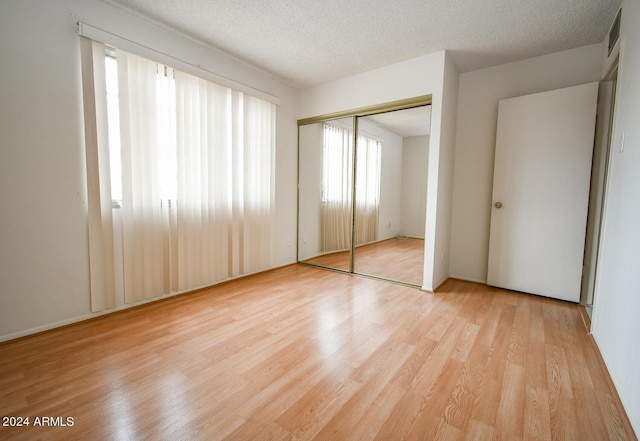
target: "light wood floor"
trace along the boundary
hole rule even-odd
[[[0,439],[165,440],[305,440],[493,440],[630,440],[581,319],[576,305],[457,281],[449,281],[435,294],[389,283],[298,265],[294,265],[186,295],[0,345],[0,416],[73,417],[73,427],[0,427]]]
[[[424,254],[424,240],[415,238],[392,238],[382,241],[357,247],[355,254],[355,272],[357,273],[375,276],[422,286],[423,280]],[[349,252],[339,252],[319,256],[308,260],[305,262],[349,271]]]

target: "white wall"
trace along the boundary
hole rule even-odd
[[[450,276],[458,278],[482,282],[486,282],[492,185],[498,102],[502,99],[566,87],[600,80],[601,45],[597,44],[476,71],[461,74],[459,89],[452,220],[450,271]]]
[[[402,158],[403,152],[402,137],[383,128],[361,117],[358,124],[359,133],[365,136],[369,135],[373,138],[382,140],[380,180],[380,196],[378,218],[377,240],[383,240],[397,235],[401,224],[401,207],[400,202],[402,175]]]
[[[387,132],[390,136],[386,136],[382,146],[381,158],[380,193],[380,200],[378,216],[378,221],[377,240],[384,240],[398,235],[402,224],[401,213],[401,205],[402,159],[403,152],[402,143],[402,138],[394,134]]]
[[[299,209],[298,240],[298,260],[305,260],[320,255],[322,250],[321,229],[322,177],[323,169],[322,165],[323,157],[323,123],[299,126],[299,190],[298,205]]]
[[[428,174],[427,205],[432,204],[433,223],[427,218],[425,237],[425,267],[423,289],[432,290],[448,270],[448,245],[449,237],[448,222],[450,214],[445,205],[438,225],[435,220],[436,212],[438,208],[438,199],[451,201],[451,189],[446,184],[452,177],[452,165],[447,160],[455,146],[455,118],[457,98],[457,86],[458,72],[443,51],[441,51],[328,83],[300,91],[298,97],[298,119],[316,116],[374,105],[428,94],[432,94],[432,108]],[[444,141],[441,147],[445,149],[444,163],[440,163],[441,133]],[[441,258],[435,259],[436,248],[441,252]],[[440,176],[438,169],[444,164],[443,172]],[[443,96],[446,88],[447,96]]]
[[[0,220],[1,241],[0,254],[0,341],[89,316],[88,246],[86,220],[86,200],[79,43],[76,21],[81,20],[203,67],[221,75],[280,97],[282,102],[277,111],[276,192],[276,237],[275,264],[280,265],[295,261],[295,247],[287,245],[288,237],[296,238],[296,131],[294,91],[262,73],[228,57],[96,0],[24,0],[0,2],[0,198],[3,204]]]
[[[442,75],[445,52],[441,51],[359,74],[337,80],[299,91],[297,105],[297,118],[299,119],[359,108],[429,94],[437,94],[439,101],[442,87]]]
[[[446,56],[443,69],[441,115],[440,121],[432,116],[432,125],[430,137],[432,141],[429,149],[428,186],[426,223],[427,233],[425,240],[425,260],[424,264],[425,278],[424,289],[432,291],[449,278],[451,222],[453,193],[454,165],[456,134],[456,125],[458,105],[459,73],[456,67],[450,58]],[[439,136],[438,149],[433,148],[433,136]],[[435,233],[432,237],[428,233],[435,229]],[[435,198],[431,192],[433,188],[436,192]]]
[[[621,47],[616,102],[609,173],[604,212],[602,239],[599,258],[592,331],[636,434],[640,435],[640,346],[638,339],[640,332],[640,222],[640,29],[640,3],[636,0],[624,0],[622,6]],[[622,142],[624,136],[624,149]]]
[[[426,215],[426,200],[429,135],[404,138],[403,146],[401,212],[402,226],[400,234],[410,237],[424,238]]]

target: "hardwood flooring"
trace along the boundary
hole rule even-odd
[[[421,286],[423,282],[424,252],[424,239],[396,237],[382,241],[357,247],[355,253],[355,272],[360,274],[371,275]],[[349,271],[349,252],[345,251],[323,255],[307,260],[306,262],[338,269]]]
[[[596,353],[587,336],[576,305],[450,279],[435,295],[396,284],[295,265],[226,283],[207,290],[165,300],[0,345],[0,416],[30,417],[30,427],[0,427],[0,439],[121,440],[312,440],[632,440],[634,435],[625,431],[625,416],[619,413]],[[71,427],[34,427],[35,418],[50,417],[57,423],[74,419]]]

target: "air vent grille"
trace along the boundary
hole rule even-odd
[[[610,56],[613,49],[615,45],[619,38],[620,32],[621,8],[617,14],[609,33],[608,44],[608,51],[607,56]]]

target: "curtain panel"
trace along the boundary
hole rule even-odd
[[[112,206],[110,184],[109,151],[107,127],[107,107],[105,90],[106,86],[104,54],[105,48],[103,44],[81,37],[82,75],[87,183],[87,204],[88,226],[91,305],[92,312],[113,308],[116,304],[113,229]]]
[[[118,108],[107,111],[104,102],[89,103],[86,97],[106,95],[100,76],[104,77],[104,65],[82,71],[94,88],[85,88],[85,125],[99,129],[87,131],[87,175],[89,187],[89,216],[90,244],[92,295],[92,310],[98,311],[114,306],[111,284],[123,292],[123,303],[130,303],[207,286],[233,277],[266,269],[272,265],[274,200],[275,105],[265,101],[171,68],[142,57],[116,49],[117,85]],[[106,58],[104,45],[89,41],[83,44],[83,64]],[[111,206],[110,188],[122,188],[121,200]],[[94,153],[96,143],[101,148],[119,149],[119,155]],[[107,130],[105,118],[96,118],[103,113],[118,116],[110,118],[107,125],[118,124],[119,130]],[[110,178],[119,181],[114,187],[109,179],[110,164],[121,173],[112,173]],[[112,218],[121,219],[121,228],[115,228],[109,223]],[[93,142],[95,131],[102,134],[99,142]],[[119,216],[111,217],[111,210],[120,210]],[[105,140],[108,132],[119,139]],[[87,115],[87,109],[98,109]]]

